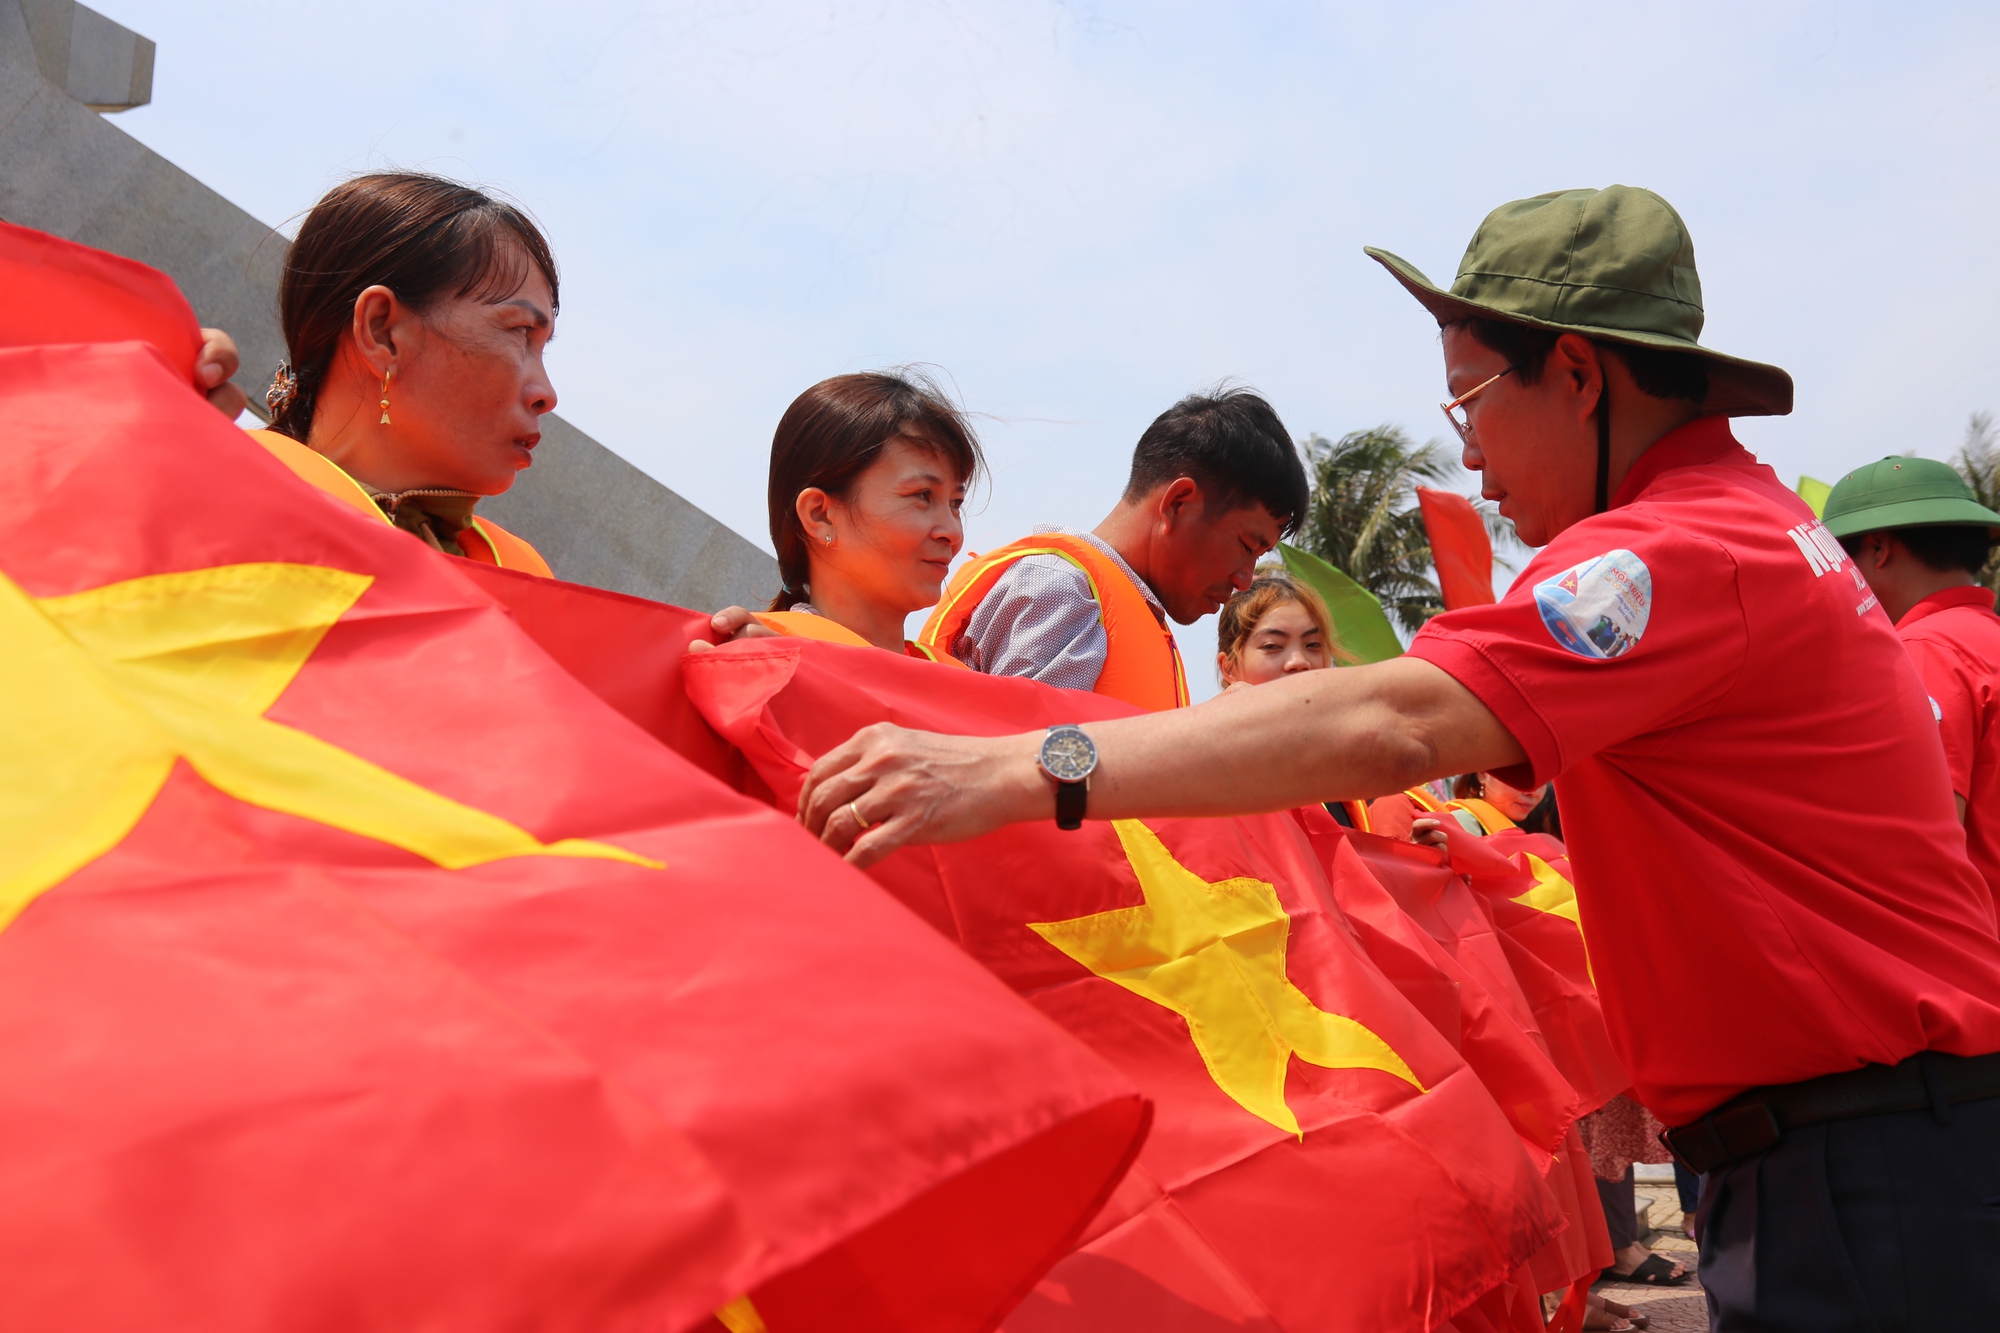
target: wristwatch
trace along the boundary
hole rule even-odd
[[[1057,725],[1049,728],[1037,756],[1040,767],[1056,783],[1056,825],[1061,830],[1076,830],[1081,827],[1086,811],[1090,776],[1098,764],[1098,752],[1092,740],[1081,728],[1074,725]]]

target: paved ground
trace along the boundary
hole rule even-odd
[[[1647,1315],[1651,1320],[1649,1333],[1705,1333],[1708,1328],[1707,1312],[1698,1277],[1678,1287],[1652,1287],[1638,1284],[1602,1282],[1592,1289],[1608,1299],[1631,1307],[1635,1315]],[[1672,1184],[1639,1183],[1638,1196],[1654,1200],[1648,1216],[1652,1231],[1640,1237],[1654,1251],[1686,1263],[1692,1269],[1695,1259],[1695,1245],[1682,1235],[1680,1207]]]

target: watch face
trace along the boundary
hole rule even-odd
[[[1098,761],[1094,744],[1086,734],[1074,727],[1053,729],[1041,744],[1040,763],[1057,781],[1078,782],[1089,776]]]

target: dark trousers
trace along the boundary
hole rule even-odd
[[[1683,1214],[1693,1214],[1697,1211],[1700,1193],[1700,1176],[1690,1171],[1677,1161],[1674,1165],[1675,1180],[1679,1203]]]
[[[1620,1250],[1635,1244],[1639,1239],[1637,1222],[1635,1176],[1633,1169],[1629,1165],[1620,1181],[1606,1181],[1600,1177],[1595,1179],[1613,1250]]]
[[[1714,1333],[1928,1333],[1933,1330],[2000,1328],[2000,1097],[1950,1106],[1948,1124],[1929,1111],[1911,1111],[1842,1120],[1796,1129],[1766,1154],[1707,1175],[1700,1205],[1701,1277]]]

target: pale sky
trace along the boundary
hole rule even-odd
[[[563,311],[550,359],[563,415],[768,550],[763,486],[771,431],[793,396],[825,375],[915,361],[938,366],[975,412],[996,475],[968,521],[970,548],[989,549],[1044,521],[1088,528],[1114,503],[1138,432],[1177,397],[1228,376],[1264,391],[1297,438],[1393,421],[1425,440],[1445,432],[1435,323],[1359,249],[1380,244],[1447,284],[1479,219],[1498,203],[1554,189],[1622,183],[1660,191],[1689,222],[1704,284],[1709,346],[1787,367],[1799,385],[1792,417],[1742,421],[1738,436],[1784,475],[1829,479],[1888,452],[1948,457],[1972,411],[1999,407],[2000,9],[1990,5],[1582,4],[761,3],[439,3],[91,0],[96,8],[159,43],[153,103],[113,121],[262,219],[281,225],[348,173],[386,166],[422,167],[499,188],[525,203],[549,233],[563,271]],[[1182,633],[1197,686],[1212,678],[1213,620]]]

